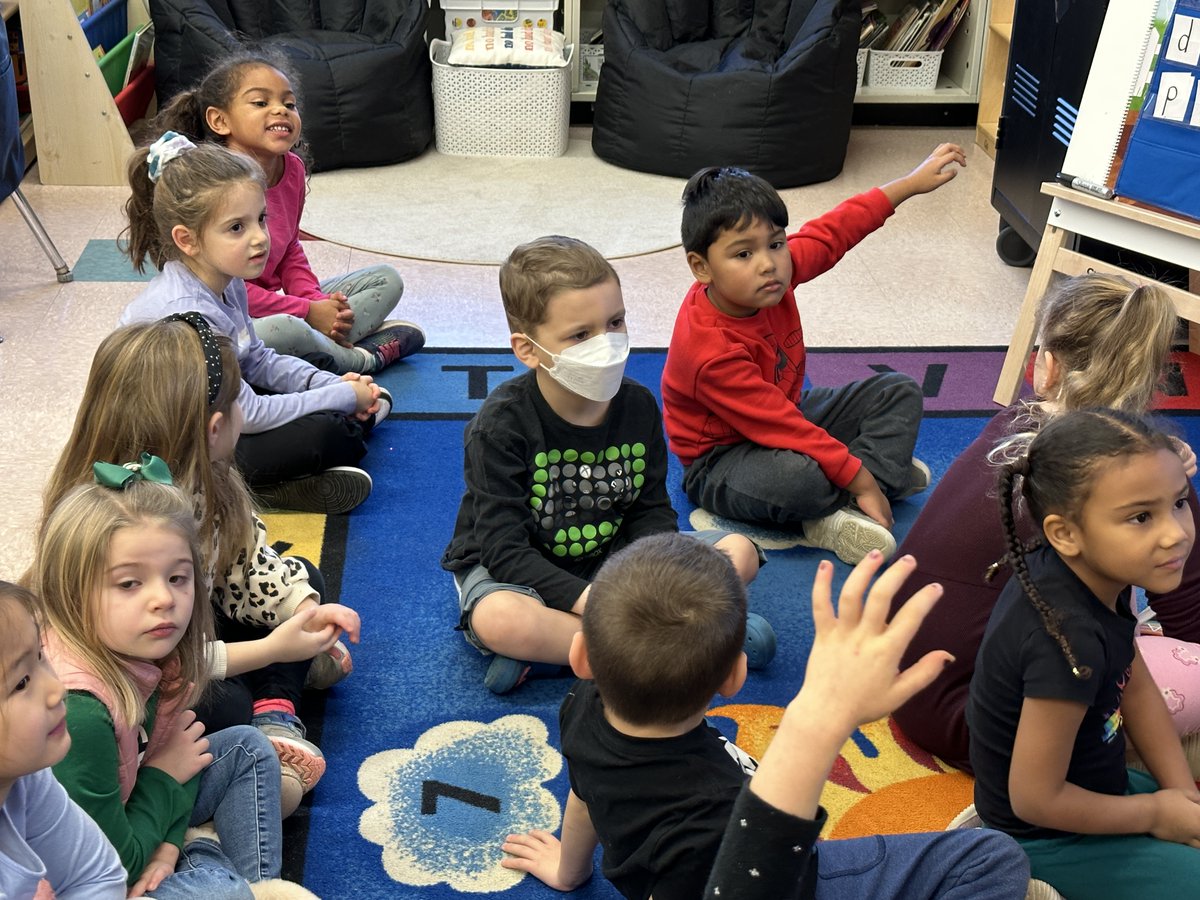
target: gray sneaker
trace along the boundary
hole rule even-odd
[[[422,329],[414,323],[401,320],[390,320],[383,323],[380,329],[358,341],[355,346],[363,349],[372,355],[373,365],[369,365],[364,371],[368,373],[378,372],[395,362],[415,353],[425,345],[426,336]]]
[[[332,467],[314,475],[254,488],[253,493],[260,508],[267,509],[336,514],[348,513],[369,497],[372,487],[372,480],[369,474],[360,468],[348,466]]]
[[[922,461],[914,457],[911,461],[909,486],[897,495],[894,500],[902,500],[927,490],[931,483],[932,477],[929,467]]]
[[[891,558],[897,547],[895,539],[890,531],[854,507],[846,506],[825,517],[803,522],[804,544],[831,551],[842,561],[851,565],[857,564],[872,550],[879,550],[885,559]]]

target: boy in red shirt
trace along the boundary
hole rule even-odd
[[[740,169],[709,167],[692,176],[683,193],[682,241],[695,280],[677,316],[662,380],[663,412],[670,448],[685,465],[684,487],[691,502],[723,517],[802,528],[806,544],[830,550],[847,563],[855,564],[874,548],[888,556],[895,551],[890,502],[926,489],[931,478],[927,466],[912,457],[922,411],[921,390],[910,377],[888,372],[840,387],[803,389],[806,350],[793,288],[829,270],[852,247],[877,228],[910,196],[930,192],[953,178],[966,159],[961,147],[945,142],[908,175],[854,197],[787,236],[788,214],[782,198],[767,182]]]

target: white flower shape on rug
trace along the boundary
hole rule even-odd
[[[358,782],[361,792],[374,803],[360,817],[360,832],[365,839],[381,847],[383,868],[394,881],[419,887],[444,882],[457,891],[487,893],[510,889],[524,877],[522,873],[501,867],[501,845],[508,834],[537,829],[556,831],[561,821],[561,805],[543,784],[562,771],[562,755],[549,743],[547,726],[539,719],[528,715],[507,715],[492,722],[452,721],[434,727],[420,735],[412,749],[392,749],[369,756],[359,768]]]

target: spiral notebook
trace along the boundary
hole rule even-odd
[[[1134,125],[1146,100],[1163,33],[1176,5],[1176,0],[1110,0],[1062,168],[1064,172],[1113,188],[1115,184]]]

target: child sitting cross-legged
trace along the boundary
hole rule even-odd
[[[465,489],[452,538],[442,557],[442,567],[453,573],[460,600],[459,628],[479,651],[494,654],[484,683],[497,694],[510,690],[531,674],[555,674],[563,664],[587,601],[590,579],[609,554],[644,535],[678,531],[678,519],[665,490],[667,455],[658,405],[648,389],[623,375],[629,347],[621,288],[615,270],[593,247],[572,238],[551,235],[517,247],[500,270],[500,286],[515,355],[530,371],[495,388],[467,427],[464,442]],[[695,534],[728,554],[744,583],[754,579],[761,562],[757,545],[742,536],[711,530]],[[747,638],[752,664],[765,665],[774,653],[775,636],[763,618],[752,614]]]
[[[794,289],[832,268],[848,250],[882,225],[904,199],[935,190],[953,177],[966,159],[960,146],[942,143],[910,174],[854,197],[788,235],[788,210],[775,188],[742,169],[709,167],[694,174],[683,192],[682,241],[696,281],[685,298],[675,322],[662,380],[664,418],[670,445],[685,467],[684,485],[690,501],[710,512],[734,519],[800,528],[806,544],[830,550],[846,563],[857,563],[873,548],[889,556],[895,551],[890,503],[925,489],[931,480],[928,468],[912,456],[922,412],[922,392],[907,375],[889,371],[838,387],[814,387],[804,392],[806,350]]]
[[[882,716],[937,676],[949,655],[935,651],[905,672],[898,672],[898,658],[918,622],[942,593],[938,585],[923,588],[889,626],[886,621],[889,601],[916,564],[907,556],[891,567],[861,600],[883,557],[873,550],[846,580],[835,617],[830,600],[832,564],[821,562],[813,589],[814,642],[802,690],[789,705],[762,768],[704,720],[714,696],[733,697],[746,679],[746,660],[742,650],[746,601],[744,587],[726,558],[703,544],[674,535],[656,535],[639,541],[611,557],[594,579],[581,633],[574,637],[569,658],[579,680],[561,704],[559,729],[570,782],[560,841],[542,830],[507,837],[503,866],[531,873],[555,889],[572,890],[590,877],[596,842],[604,844],[603,872],[625,898],[695,900],[700,897],[769,898],[964,898],[1024,898],[1029,872],[1014,840],[996,832],[978,829],[815,842],[826,817],[817,805],[822,783],[854,727]]]

